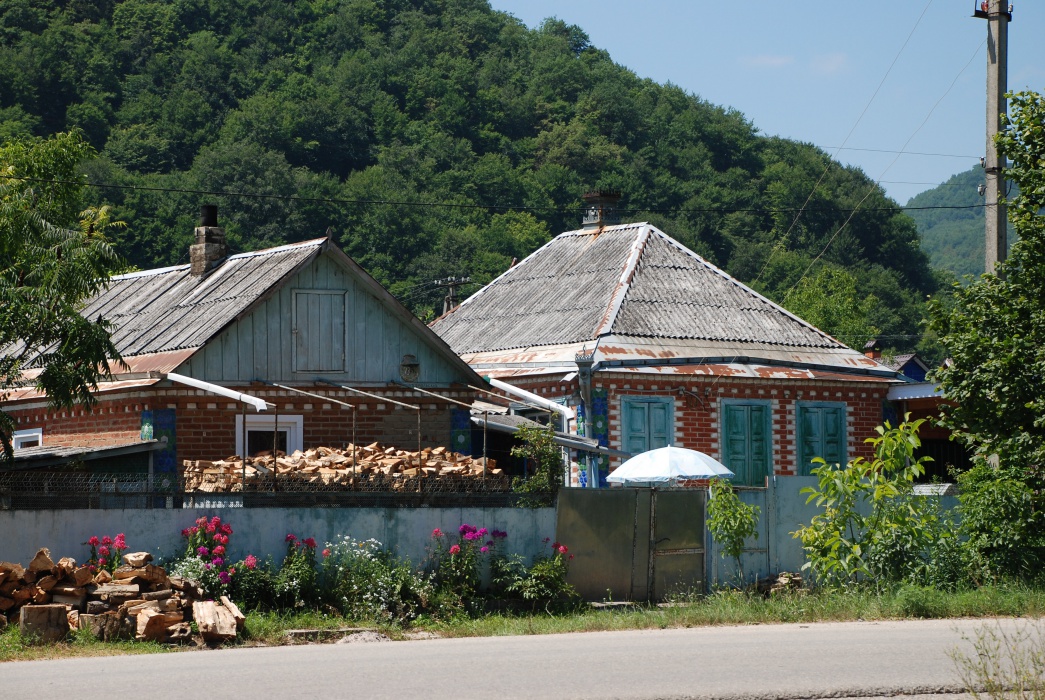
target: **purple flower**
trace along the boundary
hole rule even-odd
[[[503,539],[507,537],[507,532],[497,530],[493,530],[491,534],[494,538],[499,539]]]
[[[467,524],[462,524],[459,528],[459,532],[461,535],[465,535],[469,533],[473,533],[477,532],[477,528],[471,525]]]
[[[197,547],[197,554],[201,557],[207,557],[210,552],[208,548],[204,546]]]
[[[489,540],[486,542],[486,546],[489,547],[493,546],[496,543],[492,540]]]
[[[489,551],[489,547],[487,546],[483,546],[479,549],[481,553],[485,553]]]
[[[230,574],[224,571],[218,572],[218,577],[222,584],[226,584],[230,583],[231,578]]]
[[[478,534],[474,532],[467,532],[463,534],[463,540],[471,541],[475,540],[479,538]]]
[[[211,564],[216,567],[221,567],[224,563],[224,559],[220,557],[215,557],[211,560]]]

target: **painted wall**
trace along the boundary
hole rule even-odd
[[[131,551],[149,551],[158,557],[178,556],[183,550],[181,530],[191,526],[198,517],[217,515],[231,524],[234,530],[229,547],[232,558],[238,561],[249,553],[259,557],[272,556],[278,564],[285,553],[284,537],[291,532],[302,538],[313,536],[321,545],[343,535],[350,535],[358,539],[374,538],[416,564],[424,560],[433,528],[454,532],[463,523],[507,531],[507,551],[531,558],[549,548],[542,540],[555,534],[555,508],[431,508],[409,509],[353,508],[302,508],[284,509],[198,508],[166,510],[90,510],[0,511],[0,560],[28,564],[40,546],[49,548],[53,558],[71,556],[82,563],[89,557],[89,549],[84,543],[89,537],[124,533]]]
[[[193,377],[217,383],[250,381],[256,379],[284,383],[310,381],[320,377],[343,383],[381,383],[400,379],[399,367],[404,355],[413,354],[420,364],[418,382],[444,385],[468,379],[412,328],[399,318],[356,279],[352,272],[327,255],[322,255],[303,269],[273,296],[210,342],[176,371]],[[333,305],[324,303],[316,318],[295,318],[295,293],[309,290],[339,290],[344,292]],[[295,371],[302,361],[301,353],[315,353],[325,361],[332,355],[344,353],[344,371]],[[338,338],[329,334],[336,328]],[[305,337],[306,329],[314,338]]]

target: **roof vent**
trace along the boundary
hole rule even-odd
[[[592,230],[607,226],[620,224],[620,217],[617,205],[622,196],[620,191],[602,190],[597,190],[583,195],[586,205],[583,220],[583,230]]]
[[[189,248],[191,272],[193,276],[200,277],[218,266],[227,256],[227,248],[224,230],[218,226],[217,205],[202,205],[200,209],[200,220],[199,225],[195,230],[195,241]]]

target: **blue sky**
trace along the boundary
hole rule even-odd
[[[615,62],[646,78],[675,84],[711,102],[739,110],[762,132],[816,144],[834,154],[837,147],[907,152],[902,155],[861,150],[839,150],[837,160],[862,168],[872,179],[880,179],[888,194],[901,203],[977,163],[985,148],[986,21],[972,18],[973,0],[922,0],[807,2],[760,0],[727,3],[686,0],[491,0],[492,8],[508,12],[532,28],[551,16],[582,27],[596,47],[607,50]],[[1016,2],[1010,33],[1008,89],[1045,90],[1045,2]],[[895,64],[875,98],[870,100],[895,59]],[[917,155],[913,153],[945,154],[952,157]]]

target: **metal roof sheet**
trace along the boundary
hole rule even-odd
[[[596,348],[596,362],[642,360],[652,357],[695,358],[741,356],[812,365],[826,365],[853,370],[886,370],[749,288],[649,224],[630,224],[563,233],[432,324],[432,328],[475,367],[506,362],[518,368],[524,365],[572,363],[578,344]]]
[[[317,239],[297,244],[230,256],[218,267],[203,277],[191,276],[189,264],[113,277],[107,289],[88,302],[81,314],[88,318],[102,317],[114,324],[113,341],[123,357],[200,347],[294,270],[317,254],[326,239]]]

